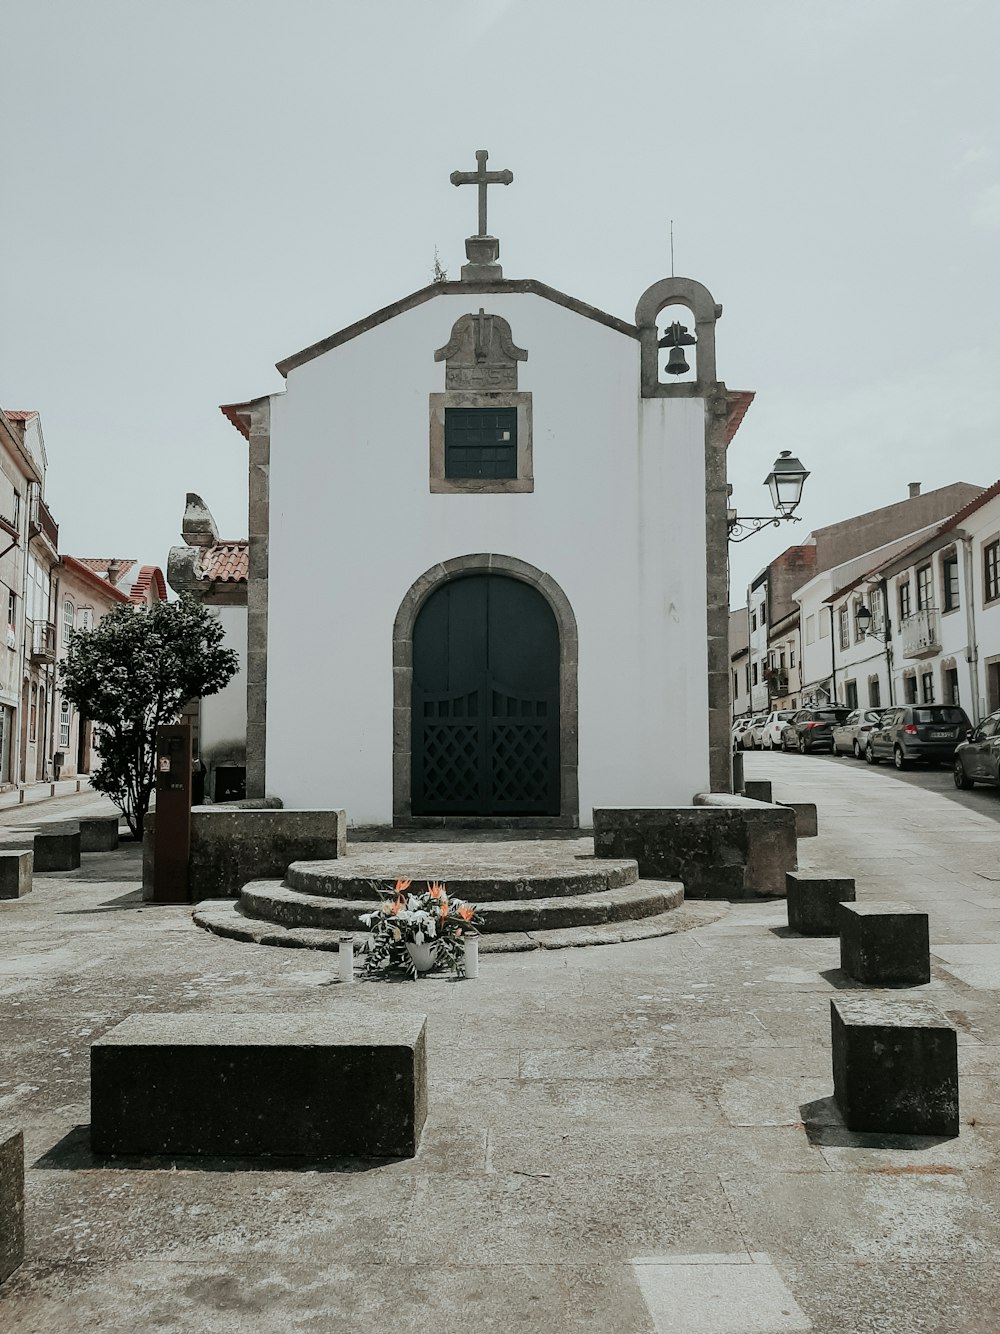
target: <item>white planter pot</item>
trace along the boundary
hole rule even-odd
[[[426,973],[432,969],[437,959],[437,951],[435,942],[425,942],[421,943],[407,942],[406,949],[418,973]]]

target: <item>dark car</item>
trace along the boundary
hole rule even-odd
[[[963,709],[954,705],[930,704],[912,704],[888,709],[877,726],[868,733],[864,758],[870,764],[876,764],[883,758],[892,759],[897,769],[903,769],[913,760],[922,760],[929,763],[952,760],[957,747],[970,727],[970,722]]]
[[[970,732],[967,740],[960,743],[955,751],[953,772],[956,787],[967,790],[973,787],[976,782],[1000,786],[1000,710],[989,716]]]
[[[833,705],[800,709],[785,725],[781,733],[781,750],[786,751],[796,749],[803,754],[819,750],[833,750],[833,739],[832,728],[845,720],[851,712],[850,708]]]

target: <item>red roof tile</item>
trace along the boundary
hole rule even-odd
[[[248,582],[248,542],[244,540],[233,542],[220,542],[203,550],[200,562],[200,573],[203,578],[218,582],[231,583]]]
[[[130,593],[130,601],[137,604],[145,604],[151,601],[166,601],[166,588],[164,576],[160,567],[145,566],[140,569],[138,580],[132,585]],[[156,594],[151,600],[149,595],[151,590]]]
[[[3,409],[4,413],[9,419],[23,422],[39,415],[36,410],[19,410]]]

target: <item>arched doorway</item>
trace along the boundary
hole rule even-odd
[[[577,766],[577,639],[575,619],[565,595],[548,575],[512,558],[485,555],[458,558],[435,567],[415,583],[401,605],[394,630],[396,701],[394,733],[394,817],[396,821],[457,818],[526,818],[575,827],[578,821]]]

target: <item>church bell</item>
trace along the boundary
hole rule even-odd
[[[673,375],[679,375],[687,373],[690,369],[683,350],[680,346],[671,347],[665,369],[665,373]]]

